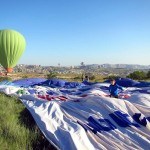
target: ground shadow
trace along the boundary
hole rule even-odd
[[[36,124],[35,120],[34,119],[27,108],[26,108],[20,113],[19,120],[20,124],[21,124],[30,130],[34,131],[37,135],[37,138],[36,139],[32,141],[32,146],[33,150],[56,150],[56,149],[45,137],[40,130]]]

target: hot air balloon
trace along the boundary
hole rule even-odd
[[[8,73],[12,72],[14,65],[15,67],[19,59],[22,55],[25,49],[26,43],[25,39],[19,32],[12,30],[0,30],[0,64],[6,69]]]

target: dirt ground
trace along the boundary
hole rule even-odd
[[[26,78],[46,78],[46,75],[44,74],[40,74],[30,73],[26,74],[22,73],[9,73],[8,75],[7,73],[7,77],[6,75],[1,75],[1,77],[6,77],[13,79],[11,80],[16,80]]]

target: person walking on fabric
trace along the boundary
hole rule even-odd
[[[123,87],[120,86],[115,83],[117,82],[113,79],[110,80],[111,83],[109,87],[110,97],[116,98],[120,97],[118,96],[119,94],[119,89],[122,90],[123,90]]]

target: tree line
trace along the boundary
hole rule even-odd
[[[141,80],[150,79],[150,71],[146,72],[142,71],[133,71],[135,72],[131,73],[126,77],[136,80]]]
[[[145,80],[149,79],[150,81],[150,69],[148,72],[140,71],[135,71],[126,76],[128,78],[130,78],[134,80]],[[85,74],[78,75],[72,79],[76,81],[83,81],[86,75],[87,75],[90,81],[93,81],[97,79],[97,78],[94,74],[90,73],[87,73]],[[47,79],[56,78],[57,78],[58,74],[59,73],[53,72],[49,72],[51,73],[47,74]],[[103,77],[104,80],[109,79],[113,79],[111,78],[115,79],[120,78],[120,76],[110,75],[112,76]]]

